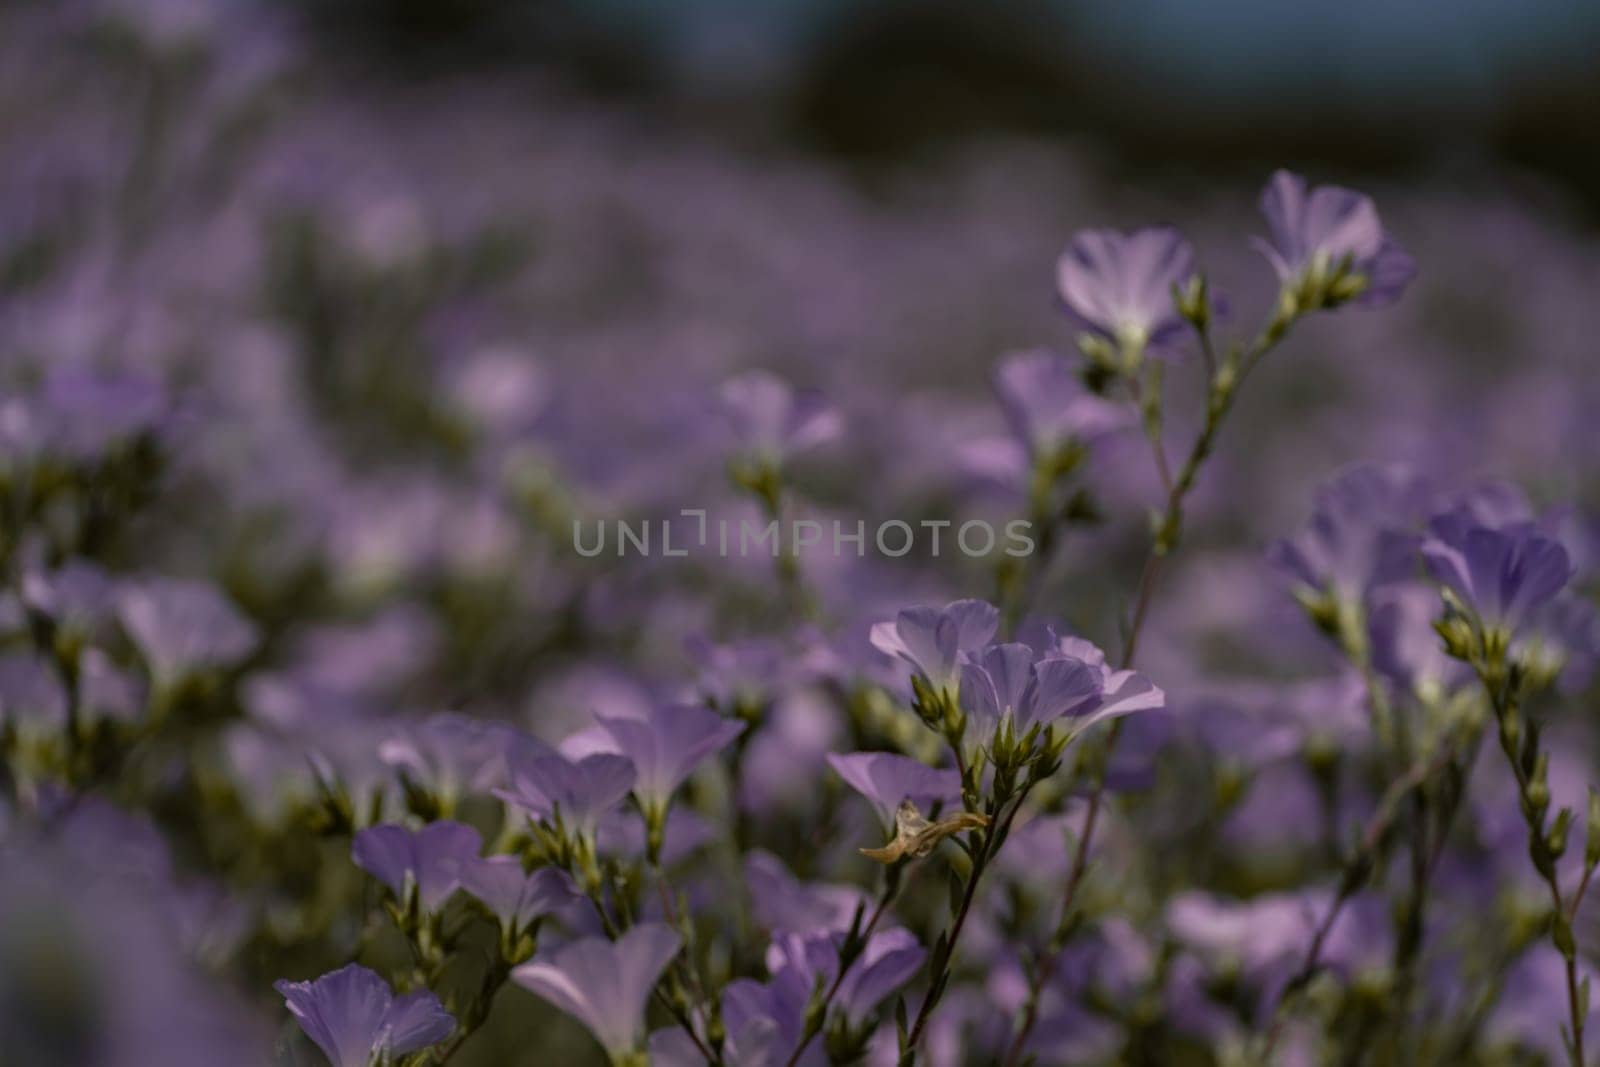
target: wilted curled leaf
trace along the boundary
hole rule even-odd
[[[918,858],[928,855],[943,838],[962,832],[987,826],[989,819],[980,813],[964,811],[935,822],[929,821],[909,798],[901,802],[896,813],[896,830],[894,838],[883,847],[859,849],[860,853],[878,862],[891,864],[905,857]]]

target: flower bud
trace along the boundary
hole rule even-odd
[[[1443,641],[1445,651],[1450,657],[1464,661],[1471,659],[1473,648],[1473,633],[1469,621],[1460,614],[1447,610],[1446,615],[1434,623],[1434,628]]]
[[[1541,821],[1550,801],[1551,796],[1548,781],[1548,753],[1540,753],[1526,791],[1526,799],[1534,815]]]
[[[1111,374],[1121,373],[1122,365],[1117,348],[1103,337],[1089,333],[1082,333],[1077,340],[1078,348],[1093,365]]]
[[[1547,845],[1553,859],[1559,860],[1565,853],[1567,847],[1570,828],[1573,818],[1573,812],[1567,808],[1561,808],[1557,815],[1547,837]]]
[[[1174,300],[1180,314],[1198,330],[1203,331],[1208,328],[1210,320],[1210,304],[1207,279],[1202,275],[1197,273],[1182,284],[1174,286]]]
[[[1593,787],[1589,790],[1586,823],[1585,865],[1591,868],[1600,862],[1600,794]]]

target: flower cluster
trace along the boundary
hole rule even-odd
[[[502,106],[487,92],[391,112],[350,86],[329,94],[298,26],[240,5],[126,2],[0,10],[0,74],[7,157],[0,183],[0,843],[0,1028],[6,1063],[578,1064],[809,1067],[838,1064],[1587,1062],[1600,813],[1586,703],[1600,649],[1590,376],[1595,251],[1510,209],[1471,211],[1401,194],[1392,203],[1285,173],[1195,226],[1110,230],[1071,157],[986,156],[866,193],[823,167],[637,138],[579,101]],[[574,552],[574,528],[656,529],[694,517],[701,531],[772,529],[771,552]],[[915,528],[915,552],[840,551],[839,530]],[[968,550],[967,525],[1028,530],[1028,552]],[[1510,367],[1506,338],[1536,338]]]

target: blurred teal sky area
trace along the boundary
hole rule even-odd
[[[336,6],[301,0],[336,27],[341,46],[357,32],[386,42],[409,70],[430,59],[480,66],[488,56],[513,66],[529,59],[573,71],[581,82],[694,121],[739,123],[761,135],[859,155],[897,156],[934,140],[1013,131],[1092,140],[1113,157],[1148,165],[1257,167],[1262,160],[1333,163],[1351,171],[1438,168],[1439,160],[1480,160],[1558,176],[1582,196],[1600,201],[1600,3],[1595,0],[1085,0],[461,0],[349,0]]]
[[[1279,91],[1297,96],[1321,85],[1355,107],[1435,106],[1445,111],[1492,107],[1509,80],[1545,78],[1562,72],[1582,72],[1600,60],[1600,4],[1589,0],[1143,0],[1049,0],[1043,3],[878,3],[837,0],[588,0],[591,12],[628,31],[645,26],[682,75],[710,81],[741,78],[776,82],[794,75],[798,58],[813,35],[847,31],[851,20],[872,20],[897,9],[914,19],[916,9],[962,8],[975,23],[988,19],[1034,27],[1046,40],[1053,34],[1063,55],[1097,54],[1097,61],[1128,64],[1125,73],[1239,105],[1280,106]]]

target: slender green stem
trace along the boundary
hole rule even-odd
[[[1323,946],[1344,907],[1365,882],[1368,875],[1384,856],[1391,831],[1412,794],[1419,790],[1454,757],[1454,746],[1446,738],[1428,760],[1415,762],[1407,772],[1388,787],[1365,826],[1356,848],[1345,863],[1333,901],[1315,930],[1299,968],[1280,994],[1261,1051],[1261,1063],[1269,1064],[1287,1018],[1286,1007],[1296,993],[1307,985],[1319,969]]]
[[[1286,333],[1293,318],[1278,314],[1243,353],[1235,351],[1218,361],[1207,329],[1197,328],[1210,372],[1205,421],[1178,473],[1172,476],[1159,435],[1150,435],[1158,473],[1167,495],[1139,581],[1135,605],[1121,659],[1121,669],[1132,668],[1164,560],[1176,549],[1182,533],[1184,503],[1215,443],[1222,426],[1246,377]],[[1121,720],[1116,720],[1108,731],[1105,756],[1095,774],[1084,820],[1059,905],[1052,946],[1035,963],[1021,1017],[1004,1061],[1007,1067],[1017,1064],[1037,1019],[1039,999],[1058,962],[1074,913],[1077,895],[1087,871],[1088,859],[1104,798],[1105,768],[1120,735]],[[1144,403],[1140,387],[1134,383],[1135,403]]]
[[[441,1065],[447,1063],[470,1037],[487,1021],[495,998],[509,977],[510,967],[502,959],[496,958],[485,975],[477,997],[465,1012],[461,1013],[460,1024],[448,1040],[433,1052],[433,1062]]]
[[[1519,682],[1501,661],[1480,668],[1479,673],[1495,714],[1502,749],[1518,787],[1519,803],[1529,834],[1529,854],[1532,864],[1549,891],[1552,909],[1550,939],[1563,958],[1569,1015],[1569,1037],[1567,1047],[1573,1067],[1584,1067],[1584,1024],[1587,1011],[1588,982],[1580,981],[1570,916],[1560,888],[1557,864],[1562,849],[1552,846],[1544,824],[1550,797],[1541,777],[1536,784],[1534,771],[1544,754],[1537,752],[1536,738],[1525,741],[1518,700]]]
[[[1040,779],[1030,774],[1013,801],[1008,797],[997,798],[990,811],[991,825],[982,833],[955,917],[930,963],[933,979],[916,1016],[899,1059],[899,1067],[913,1067],[916,1051],[926,1027],[941,999],[951,976],[957,945],[984,872],[1009,834],[1010,827],[1026,802],[1028,795]]]

